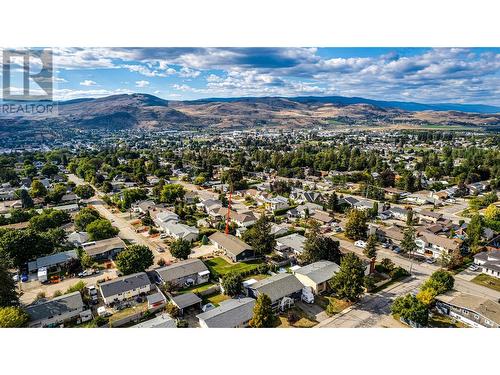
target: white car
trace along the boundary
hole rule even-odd
[[[202,311],[205,312],[206,312],[215,308],[215,304],[214,306],[212,303],[208,303],[202,306]]]
[[[471,271],[476,271],[480,268],[475,264],[472,264],[467,268]]]
[[[354,244],[356,247],[363,248],[363,250],[366,246],[366,242],[361,240],[356,241]]]

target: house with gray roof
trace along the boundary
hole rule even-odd
[[[500,278],[500,250],[492,250],[490,251],[482,252],[474,255],[474,263],[480,266],[482,273],[498,278]]]
[[[152,319],[139,323],[130,327],[131,328],[177,328],[177,324],[176,320],[171,317],[166,313],[164,313],[157,316]]]
[[[271,298],[273,309],[277,309],[282,299],[288,297],[297,300],[300,298],[302,291],[303,285],[296,276],[288,273],[280,273],[259,281],[253,284],[248,287],[249,295],[256,298],[261,294],[265,294]]]
[[[206,312],[199,314],[196,316],[199,320],[200,327],[205,328],[234,328],[247,327],[253,315],[253,311],[256,301],[252,298],[244,297],[246,298],[233,299],[229,299],[221,302],[219,306]]]
[[[297,278],[304,286],[311,287],[315,294],[319,294],[328,290],[329,288],[328,282],[339,270],[339,265],[333,262],[325,260],[321,260],[302,267],[294,271],[294,274]]]
[[[182,287],[186,285],[199,285],[208,282],[210,273],[206,265],[200,259],[187,259],[167,266],[156,269],[155,271],[158,277],[160,283],[169,283],[178,287]]]
[[[97,284],[106,305],[133,298],[143,293],[147,293],[152,290],[152,285],[147,274],[143,272],[133,274],[124,276],[105,282]]]
[[[282,237],[276,239],[276,244],[275,248],[280,254],[284,255],[288,252],[294,253],[295,255],[299,255],[303,252],[306,239],[304,236],[297,233],[294,233],[289,235]]]
[[[169,236],[177,240],[181,239],[185,241],[191,242],[197,240],[199,235],[199,230],[195,227],[193,227],[173,221],[164,222],[160,223],[160,228]]]
[[[38,258],[35,260],[28,263],[28,270],[30,273],[34,273],[38,271],[38,269],[44,267],[48,269],[49,271],[59,267],[63,266],[74,259],[78,258],[76,250],[71,250],[62,252]]]
[[[77,291],[72,293],[66,294],[47,301],[37,302],[27,307],[26,311],[30,319],[28,326],[33,328],[38,327],[55,327],[71,321],[87,321],[92,319],[92,314],[85,306],[80,292]]]
[[[83,249],[92,259],[96,260],[100,260],[113,258],[120,252],[126,248],[126,244],[121,238],[117,237],[112,238],[90,242],[82,244]]]

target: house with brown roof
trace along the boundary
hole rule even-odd
[[[219,249],[224,251],[226,256],[228,256],[231,260],[235,262],[247,260],[255,258],[255,252],[250,245],[247,244],[238,238],[230,234],[225,234],[221,232],[214,232],[208,239]]]
[[[415,242],[418,248],[417,252],[421,254],[435,258],[439,258],[443,254],[449,254],[460,249],[463,243],[463,241],[457,238],[449,238],[442,236],[437,235],[429,231],[425,230],[417,231]]]
[[[103,240],[89,242],[82,244],[83,251],[84,251],[93,259],[110,259],[114,258],[117,254],[126,248],[126,245],[124,241],[118,237],[115,237]]]

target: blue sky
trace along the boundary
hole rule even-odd
[[[57,84],[56,95],[58,99],[72,99],[82,97],[95,97],[122,93],[137,92],[147,93],[171,100],[195,99],[208,97],[334,95],[367,97],[371,99],[413,101],[427,103],[449,102],[458,103],[476,103],[500,105],[500,48],[480,48],[476,49],[450,48],[441,49],[421,48],[56,48],[55,53],[55,65],[57,69]]]

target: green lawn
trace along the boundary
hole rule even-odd
[[[254,270],[260,265],[262,264],[262,261],[257,261],[241,262],[232,264],[227,262],[226,260],[221,257],[216,257],[218,258],[214,258],[206,260],[205,263],[211,270],[215,271],[215,273],[220,275],[224,275],[231,271],[242,272],[246,272]]]
[[[183,289],[178,292],[181,294],[183,294],[191,292],[194,293],[198,293],[208,289],[216,284],[209,282],[199,285],[197,285],[187,288]]]
[[[428,325],[431,328],[466,328],[467,326],[460,322],[456,321],[449,317],[444,315],[439,314],[435,314],[431,316],[429,316],[429,320]]]
[[[489,288],[500,292],[500,279],[499,279],[485,274],[481,274],[472,279],[471,281],[479,285],[484,286]]]

